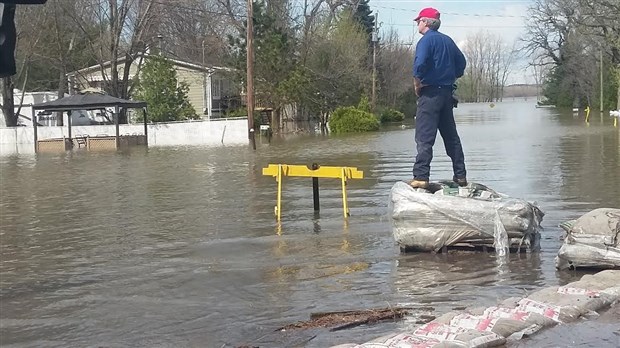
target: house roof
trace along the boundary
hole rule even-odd
[[[91,93],[87,94],[78,94],[69,96],[52,101],[32,105],[33,110],[60,111],[81,110],[98,109],[108,107],[141,108],[148,106],[146,102],[140,101],[125,100],[107,95]]]
[[[175,65],[202,72],[213,72],[218,70],[223,71],[232,71],[233,69],[225,67],[215,66],[204,66],[189,62],[170,58],[166,58]],[[112,61],[110,60],[101,64],[97,64],[68,73],[67,76],[86,74],[92,71],[96,71],[102,68],[106,68],[112,65]],[[136,55],[134,61],[136,61],[141,58],[147,58],[151,55],[147,53],[148,54],[140,54]],[[126,59],[124,56],[117,59],[117,63],[124,63]]]

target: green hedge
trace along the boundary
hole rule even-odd
[[[403,118],[405,117],[403,113],[397,110],[393,109],[385,109],[381,114],[381,118],[380,116],[381,123],[396,122],[401,122],[405,119]]]
[[[369,112],[353,107],[339,107],[334,111],[329,120],[329,125],[330,131],[336,134],[342,133],[359,132],[375,131],[379,129],[380,123],[376,116]]]

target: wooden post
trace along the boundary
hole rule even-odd
[[[253,0],[247,0],[247,16],[246,49],[247,81],[247,93],[246,97],[248,124],[248,136],[253,149],[256,150],[255,134],[253,121],[254,107],[254,97],[253,74],[253,70],[254,64],[253,60],[254,56],[253,43]]]
[[[68,112],[67,110],[68,122],[68,136],[71,150],[73,148],[72,131],[72,123],[71,110],[69,110]],[[59,113],[61,118],[63,117],[63,113],[62,111]]]
[[[115,141],[116,145],[116,149],[118,150],[120,146],[120,141],[119,137],[120,133],[119,122],[119,108],[117,105],[115,108],[115,123],[116,137]]]
[[[31,110],[31,117],[33,125],[34,143],[34,150],[36,154],[38,151],[38,135],[37,118],[34,107],[32,107]]]
[[[600,53],[600,110],[601,114],[603,113],[604,105],[604,92],[603,73],[603,51],[601,48]]]
[[[148,134],[147,117],[147,109],[145,108],[143,108],[143,114],[144,126],[145,144],[148,148]]]

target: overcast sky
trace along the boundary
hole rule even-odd
[[[378,14],[378,18],[382,31],[391,27],[397,30],[402,40],[416,43],[420,36],[412,21],[421,9],[427,7],[434,7],[440,11],[442,23],[440,31],[452,37],[457,44],[462,44],[466,37],[481,30],[487,30],[492,33],[501,35],[508,46],[512,46],[513,42],[520,38],[523,34],[528,5],[533,1],[529,0],[506,0],[502,1],[494,0],[427,0],[423,1],[415,0],[369,0],[373,13]],[[521,60],[518,67],[514,68],[508,83],[533,83],[533,78],[524,72],[523,68],[526,62]]]

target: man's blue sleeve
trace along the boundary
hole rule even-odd
[[[455,54],[455,74],[457,78],[463,77],[466,66],[466,60],[462,52],[455,43],[454,47],[456,51]]]
[[[414,60],[413,73],[414,77],[416,77],[421,80],[423,80],[423,75],[428,69],[429,47],[428,40],[421,39],[416,46],[415,58]]]

